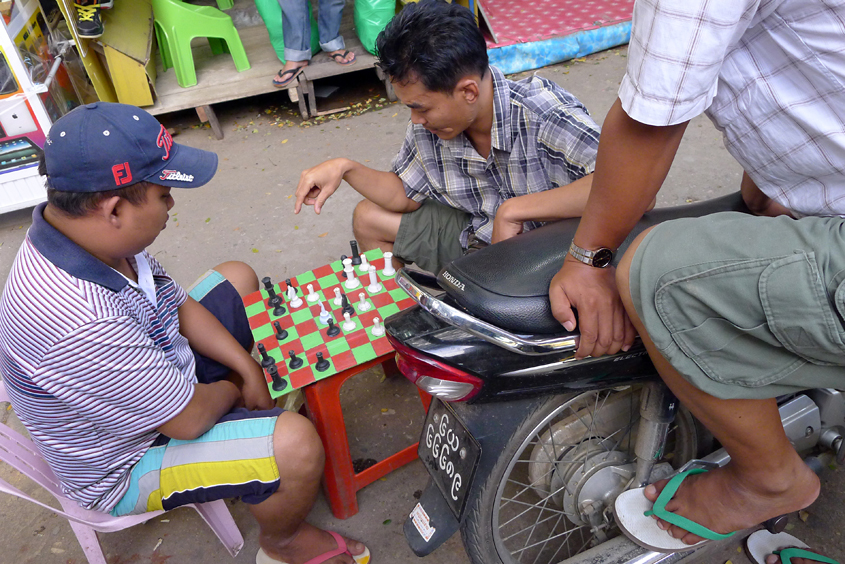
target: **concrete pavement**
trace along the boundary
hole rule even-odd
[[[218,152],[220,159],[219,173],[206,188],[173,192],[176,202],[167,228],[150,249],[176,279],[187,285],[211,266],[227,260],[241,260],[250,263],[260,275],[282,280],[348,253],[351,213],[360,196],[344,184],[317,217],[310,208],[297,215],[292,214],[294,192],[300,171],[332,157],[344,156],[386,170],[402,139],[409,111],[398,104],[355,117],[305,127],[277,125],[267,105],[283,103],[264,97],[221,105],[217,113],[227,137],[222,141],[213,140],[209,130],[191,128],[196,117],[188,113],[167,116],[162,120],[179,131],[175,141]],[[257,530],[243,503],[235,502],[230,507],[247,541],[243,552],[233,561],[193,511],[181,509],[126,531],[100,536],[110,564],[252,562],[257,548]],[[403,379],[380,382],[380,373],[372,373],[344,389],[344,402],[354,458],[381,458],[417,439],[423,412],[411,386]],[[360,513],[345,521],[336,521],[321,498],[310,521],[367,542],[377,563],[404,564],[419,561],[405,545],[401,523],[414,504],[414,493],[426,484],[426,473],[417,461],[359,492]],[[692,121],[658,202],[658,207],[711,198],[738,190],[742,170],[722,147],[721,136],[704,117]],[[3,495],[0,499],[0,563],[82,564],[85,559],[66,521],[34,505]],[[624,47],[537,71],[578,95],[600,123],[614,101],[626,63]],[[845,541],[840,534],[845,488],[841,471],[828,470],[825,474],[823,496],[808,511],[806,524],[797,518],[793,533],[831,556],[845,562]],[[0,279],[4,281],[30,221],[31,209],[0,216]],[[427,560],[455,564],[468,562],[457,536]],[[696,561],[748,564],[735,545]],[[0,476],[27,491],[38,492],[2,467]],[[5,411],[2,416],[14,422],[14,415]]]

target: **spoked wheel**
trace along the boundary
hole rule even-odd
[[[522,421],[481,490],[481,494],[470,501],[462,531],[465,546],[473,564],[563,564],[569,559],[620,534],[611,512],[615,498],[628,487],[636,472],[635,445],[640,416],[639,411],[640,385],[549,398]],[[698,444],[694,419],[682,408],[670,429],[663,460],[676,468],[697,455]],[[662,470],[671,470],[667,464],[662,464]]]

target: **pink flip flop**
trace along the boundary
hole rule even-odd
[[[336,549],[328,551],[309,560],[304,564],[320,564],[334,557],[346,553],[351,555],[356,564],[370,564],[370,551],[365,547],[364,552],[358,555],[352,555],[349,551],[345,541],[340,535],[332,531],[326,531],[334,538],[337,545]],[[263,549],[259,549],[256,558],[256,564],[287,564],[282,561],[272,558],[265,553]]]

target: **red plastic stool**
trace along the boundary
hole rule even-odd
[[[409,446],[359,473],[354,472],[347,435],[340,403],[340,388],[350,378],[381,363],[388,377],[398,373],[395,362],[395,353],[392,351],[387,354],[310,385],[303,388],[308,415],[321,438],[325,448],[326,458],[324,477],[324,486],[333,515],[339,519],[345,519],[355,515],[358,511],[356,492],[392,471],[416,459],[418,443]],[[431,396],[418,389],[424,408],[427,410],[431,401]]]

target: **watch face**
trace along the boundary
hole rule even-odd
[[[606,248],[601,248],[596,251],[593,257],[592,262],[592,266],[599,268],[604,268],[608,266],[612,262],[613,256],[613,252]]]

